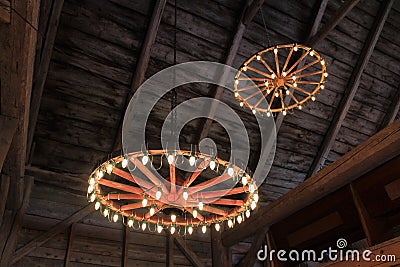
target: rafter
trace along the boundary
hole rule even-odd
[[[252,1],[248,1],[243,9],[239,23],[237,26],[237,29],[230,46],[228,54],[224,63],[229,66],[233,64],[233,61],[236,55],[245,30],[248,25],[252,20],[257,12],[261,7],[264,1],[265,0],[256,0]],[[211,128],[212,123],[212,119],[215,115],[218,105],[216,101],[214,101],[210,108],[210,111],[208,116],[200,131],[199,140],[201,140],[207,136]],[[213,96],[214,99],[220,99],[222,95],[224,88],[219,86],[215,90]],[[227,73],[222,73],[220,81],[226,80]]]
[[[40,55],[39,61],[41,62],[37,65],[39,69],[35,71],[36,73],[35,82],[32,91],[31,102],[29,116],[29,124],[27,142],[27,155],[29,159],[32,147],[33,139],[38,117],[40,105],[46,80],[48,73],[54,45],[59,23],[64,0],[53,0],[51,7],[51,12],[49,16],[48,23],[45,34],[43,48]]]
[[[346,116],[359,85],[363,72],[371,56],[393,3],[393,0],[385,0],[381,5],[371,30],[370,31],[356,65],[351,76],[344,95],[335,114],[327,133],[315,159],[314,160],[308,173],[308,177],[309,177],[316,173],[324,163],[336,139],[337,135]]]
[[[3,165],[4,162],[7,155],[13,139],[13,137],[16,131],[17,127],[18,120],[17,119],[2,115],[0,115],[0,172],[1,172]]]
[[[74,223],[79,221],[84,218],[92,212],[94,211],[93,205],[89,204],[67,218],[60,222],[54,226],[49,230],[39,235],[22,247],[17,250],[11,259],[11,263],[14,264],[20,260],[20,259],[28,254],[38,247],[39,247],[45,243],[58,234],[64,231]]]
[[[400,88],[398,88],[390,106],[381,125],[380,129],[382,129],[386,127],[394,121],[399,111],[400,105]]]
[[[185,241],[180,237],[174,237],[174,241],[176,245],[194,267],[201,267],[205,266],[201,261],[199,257],[193,251],[189,249]]]
[[[145,78],[145,74],[149,64],[150,59],[150,55],[151,49],[155,41],[158,30],[164,10],[166,4],[166,0],[156,0],[156,2],[152,14],[145,38],[142,46],[140,55],[137,63],[135,67],[135,70],[131,84],[130,89],[124,104],[123,111],[125,111],[128,105],[131,98],[136,91],[143,82]],[[117,135],[114,142],[113,147],[113,151],[120,149],[122,145],[122,134],[121,136],[122,129],[123,117],[124,117],[123,113],[120,119],[118,127]]]
[[[64,267],[70,267],[71,265],[71,259],[72,247],[75,236],[76,228],[76,223],[73,223],[70,227],[68,238],[66,253],[64,259]]]
[[[343,186],[353,181],[362,175],[400,154],[398,147],[400,147],[400,121],[397,121],[392,124],[361,144],[350,152],[298,186],[269,205],[258,208],[257,216],[253,216],[233,229],[229,229],[223,233],[223,242],[225,246],[230,246],[256,233],[257,229],[264,228],[265,231],[269,226],[325,196]]]

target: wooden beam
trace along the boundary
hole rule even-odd
[[[310,46],[314,46],[327,36],[340,22],[348,13],[355,5],[357,5],[360,0],[347,0],[339,9],[333,17],[315,34],[311,38],[308,43]]]
[[[311,204],[332,192],[342,187],[368,172],[400,154],[398,147],[400,147],[400,121],[397,121],[388,127],[376,134],[324,169],[272,203],[264,207],[260,207],[256,215],[251,217],[241,224],[232,229],[226,230],[222,235],[224,246],[230,246],[256,233],[258,229],[262,228],[266,229],[271,225],[297,211]]]
[[[221,236],[221,231],[215,231],[217,230],[213,227],[210,228],[211,234],[211,242],[212,262],[212,266],[232,266],[228,263],[232,260],[228,258],[229,254],[228,252],[228,248],[223,246]]]
[[[17,127],[18,120],[17,119],[2,115],[0,115],[0,172],[1,172],[3,165],[4,162],[7,155],[13,139],[13,137],[16,131]]]
[[[382,129],[386,127],[394,121],[399,111],[400,105],[400,88],[398,88],[395,95],[387,112],[382,122],[380,129]]]
[[[362,255],[359,256],[361,260],[357,262],[354,266],[361,267],[372,267],[377,266],[381,267],[392,266],[397,266],[400,262],[400,237],[397,237],[372,247],[366,248],[372,252],[369,256],[371,260],[370,261],[366,261],[362,259]],[[331,262],[320,265],[320,267],[345,267],[349,266],[349,261],[337,261],[335,262]],[[380,258],[382,254],[383,255],[394,255],[395,261],[382,261],[382,257],[380,261],[375,258],[376,255],[379,255]]]
[[[34,177],[25,177],[25,184],[24,197],[21,205],[18,210],[17,210],[13,219],[11,231],[8,233],[1,233],[1,235],[8,234],[5,238],[6,240],[0,259],[0,267],[7,267],[11,265],[10,262],[14,253],[16,246],[17,246],[18,234],[22,226],[23,217],[28,206],[31,193],[34,182]]]
[[[264,1],[265,0],[255,0],[253,1],[247,1],[242,13],[241,18],[238,25],[234,36],[231,43],[225,62],[226,66],[227,65],[231,66],[236,55],[245,30],[247,26],[252,20],[257,12],[261,7]],[[199,140],[201,140],[207,136],[211,128],[212,124],[212,119],[215,115],[218,106],[217,102],[213,102],[210,108],[210,111],[208,117],[202,127],[199,136]],[[213,93],[213,98],[220,99],[225,88],[223,87],[217,86]],[[220,81],[226,80],[227,73],[223,73],[221,77]]]
[[[1,175],[0,188],[0,227],[2,224],[3,218],[5,210],[8,193],[9,189],[10,181],[10,176],[5,175]]]
[[[383,236],[384,229],[388,229],[380,223],[370,216],[356,189],[353,184],[350,184],[350,187],[354,204],[357,210],[361,224],[367,239],[368,245],[370,246],[374,245],[378,243],[382,240]]]
[[[36,65],[38,66],[38,70],[36,70],[36,74],[35,81],[32,92],[30,109],[29,118],[29,124],[27,142],[27,155],[29,160],[31,151],[35,129],[38,117],[41,100],[50,64],[51,59],[56,36],[57,32],[64,0],[53,0],[46,30],[44,38],[44,42],[40,57],[40,63]]]
[[[70,260],[72,251],[72,247],[75,235],[76,229],[76,223],[73,223],[70,227],[70,229],[69,234],[67,247],[65,256],[64,261],[64,267],[70,267],[71,265]]]
[[[304,39],[304,42],[308,42],[312,36],[314,36],[318,30],[328,2],[328,0],[320,0],[320,1],[314,9],[316,11],[312,21],[312,24],[309,26],[310,28],[307,35]],[[276,132],[279,132],[279,130],[283,122],[285,116],[281,113],[279,113],[276,118],[275,121]],[[285,106],[289,104],[291,100],[292,99],[290,95],[289,96],[285,96],[284,101]],[[306,61],[301,61],[296,68],[296,71],[300,69],[304,66],[305,62]],[[301,55],[297,55],[299,56],[294,58],[295,61],[300,58]],[[290,88],[290,92],[293,93],[294,89]],[[322,38],[319,42],[323,40]]]
[[[7,23],[7,24],[11,22],[11,5],[9,0],[0,0],[0,23]]]
[[[125,112],[131,98],[136,91],[145,80],[145,74],[149,64],[151,49],[155,41],[156,37],[163,13],[166,4],[166,0],[156,0],[156,1],[147,31],[141,50],[138,62],[135,69],[129,92],[125,101],[123,111]],[[122,146],[122,128],[124,112],[121,117],[116,138],[113,145],[113,151],[120,149]]]
[[[338,133],[350,107],[352,101],[359,86],[361,76],[371,56],[381,32],[394,0],[385,0],[381,5],[380,10],[379,10],[373,26],[368,35],[366,42],[363,47],[362,51],[348,83],[347,88],[332,121],[327,133],[315,159],[314,160],[308,173],[308,177],[309,177],[316,173],[324,163],[336,139]]]
[[[172,235],[168,232],[166,232],[166,266],[169,267],[174,267],[174,236]]]
[[[255,263],[257,258],[257,254],[265,240],[265,232],[263,228],[262,230],[256,233],[254,241],[253,241],[249,250],[246,254],[236,266],[237,267],[241,267],[254,266]]]
[[[194,267],[201,267],[205,266],[194,252],[187,247],[187,245],[184,240],[180,237],[174,237],[174,240],[176,245]]]
[[[123,267],[128,267],[128,259],[129,235],[129,227],[126,225],[123,229],[123,240],[121,265]]]
[[[94,210],[92,203],[84,207],[67,218],[60,222],[54,226],[49,230],[39,235],[22,247],[18,249],[15,253],[12,258],[12,264],[17,263],[20,259],[28,254],[38,247],[39,247],[45,243],[58,234],[64,231],[74,223],[75,223],[86,217],[88,215]]]

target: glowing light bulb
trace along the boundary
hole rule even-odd
[[[228,175],[232,177],[234,175],[234,171],[233,167],[229,166],[227,170]]]
[[[324,74],[324,77],[328,77],[328,73],[326,71]]]
[[[250,210],[248,208],[245,213],[246,217],[249,218],[251,214]]]
[[[174,163],[174,160],[175,158],[173,154],[169,154],[167,158],[168,162],[170,165]]]
[[[161,188],[159,187],[156,193],[156,199],[159,200],[161,198],[162,194]]]
[[[279,92],[276,91],[275,93],[275,97],[279,97]]]
[[[247,185],[248,181],[247,182],[247,177],[245,176],[243,176],[241,180],[241,181],[244,186]]]
[[[242,69],[244,72],[247,71],[247,67],[245,65]]]
[[[233,226],[233,222],[230,218],[227,223],[229,228],[232,228]]]
[[[93,192],[94,190],[94,186],[93,185],[89,185],[88,188],[88,192],[89,194]]]
[[[267,89],[267,94],[270,94],[271,90],[269,89]]]
[[[152,216],[155,214],[155,210],[154,207],[151,207],[149,212],[151,217]]]
[[[321,65],[325,65],[325,61],[323,60],[320,61]]]
[[[252,113],[255,114],[256,114],[256,110],[254,109],[252,109]]]
[[[216,231],[219,231],[220,229],[220,225],[218,221],[217,223],[216,221],[215,226]]]
[[[209,165],[211,170],[214,170],[216,166],[216,164],[214,160],[212,160]]]
[[[96,184],[95,183],[95,180],[92,176],[89,180],[89,184],[92,185]]]
[[[189,225],[188,229],[188,233],[191,235],[193,233],[193,229],[192,225]]]
[[[234,96],[237,97],[239,96],[239,93],[238,92],[234,92]]]
[[[146,207],[148,203],[147,197],[145,197],[142,201],[142,207]]]
[[[147,228],[147,223],[144,221],[143,220],[141,227],[143,232],[144,230],[145,232],[146,226]]]
[[[315,95],[314,97],[313,95],[311,98],[312,101],[315,101],[316,99]]]
[[[258,54],[256,57],[257,60],[260,60],[261,58],[260,54],[259,56]]]
[[[201,199],[198,204],[199,210],[203,210],[204,205]]]
[[[157,226],[157,232],[160,233],[162,232],[163,228],[163,226],[159,223]]]
[[[188,198],[188,194],[187,189],[184,189],[182,195],[184,200],[187,200]]]
[[[310,53],[310,56],[314,56],[314,52],[313,49]]]
[[[116,222],[118,221],[119,217],[117,213],[115,213],[113,217],[113,221]]]
[[[174,225],[171,225],[170,232],[172,234],[174,234],[176,229]]]
[[[302,110],[302,106],[300,104],[298,107],[299,110]]]
[[[278,53],[278,49],[276,48],[273,50],[275,55],[276,54]]]
[[[253,200],[257,203],[259,200],[259,196],[257,192],[255,192],[253,196]]]
[[[326,88],[325,87],[323,84],[319,87],[322,89]]]
[[[192,214],[194,218],[197,218],[198,214],[197,209],[196,210],[194,207],[193,212]]]
[[[96,196],[94,193],[90,195],[90,202],[94,202],[96,198]]]
[[[283,110],[282,114],[283,112],[283,116],[286,116],[287,115],[287,111],[285,110]]]
[[[239,80],[236,79],[235,82],[236,86],[237,85],[239,84]]]
[[[239,214],[237,217],[237,221],[240,225],[241,223],[243,220],[243,219],[240,213]]]
[[[109,214],[109,210],[108,206],[105,210],[104,208],[103,215],[105,217],[107,217]]]
[[[148,155],[144,155],[142,158],[142,164],[145,165],[147,164],[149,160],[149,156]]]
[[[99,210],[101,205],[101,202],[99,201],[98,200],[95,204],[95,210]]]
[[[204,224],[202,227],[202,233],[205,234],[207,229],[206,225]]]
[[[251,210],[254,210],[256,208],[257,204],[255,201],[252,201],[251,206]]]
[[[189,160],[189,162],[190,166],[194,166],[196,162],[196,158],[192,155]]]
[[[271,115],[271,113],[269,112],[267,112],[267,117],[270,117]]]
[[[176,222],[176,215],[174,214],[171,215],[171,220],[172,222]]]
[[[286,90],[286,95],[289,95],[290,93],[290,91],[288,90]]]
[[[113,166],[110,162],[108,165],[107,163],[106,170],[108,174],[111,174],[113,170]]]
[[[241,106],[239,107],[241,107],[245,106],[244,105],[243,101],[242,103],[241,101],[239,105]]]
[[[122,168],[126,168],[128,164],[128,159],[125,158],[123,159],[121,164]]]
[[[276,77],[275,73],[272,73],[271,78],[273,79],[277,78]]]
[[[291,77],[293,78],[291,79],[296,80],[297,77],[295,75]]]
[[[129,227],[133,227],[134,221],[132,218],[129,218],[128,221],[128,223],[127,223]]]
[[[254,193],[255,192],[255,188],[254,184],[250,184],[249,187],[249,191],[250,193]]]
[[[266,87],[267,85],[268,87],[269,83],[268,80],[264,83]]]
[[[295,81],[293,84],[294,87],[297,87],[297,83]]]
[[[102,170],[98,170],[97,174],[97,178],[100,179],[104,176],[104,172]]]
[[[286,77],[287,73],[285,71],[283,72],[282,73],[283,77]]]
[[[294,45],[294,50],[295,52],[299,50],[298,49],[297,44],[295,47]]]

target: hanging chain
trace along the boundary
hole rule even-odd
[[[270,37],[267,26],[265,20],[263,12],[262,7],[258,10],[260,10],[261,15],[265,31],[266,35],[267,47],[271,47],[272,45],[271,40],[270,42]]]

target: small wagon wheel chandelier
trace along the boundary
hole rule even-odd
[[[258,52],[246,60],[236,75],[234,80],[235,96],[240,103],[240,106],[245,106],[251,109],[254,114],[257,112],[264,113],[269,117],[274,113],[281,112],[286,115],[288,111],[297,108],[301,110],[304,104],[311,99],[312,101],[316,101],[316,96],[320,89],[324,89],[325,78],[329,75],[326,70],[326,62],[316,51],[309,47],[299,44],[287,44],[273,46]],[[263,99],[267,100],[268,106],[262,106]],[[289,103],[285,103],[284,99],[286,96],[290,97]],[[249,81],[254,81],[256,85],[249,85]],[[300,56],[295,58],[294,53]]]
[[[169,228],[172,234],[176,232],[182,235],[187,233],[192,234],[195,227],[201,227],[203,234],[212,223],[219,230],[223,222],[227,222],[228,227],[233,227],[235,223],[240,223],[246,218],[250,217],[250,211],[255,209],[259,198],[256,184],[249,174],[242,169],[226,161],[198,152],[179,150],[174,151],[156,150],[149,150],[118,156],[106,161],[97,167],[91,174],[88,181],[88,200],[95,203],[95,208],[111,221],[117,222],[122,217],[123,223],[135,229],[140,228],[144,231],[147,227],[150,231],[159,233],[164,229]],[[158,156],[161,167],[163,160],[168,162],[169,172],[168,183],[157,178],[151,170],[152,163]],[[187,179],[181,179],[176,173],[176,165],[184,161],[185,158],[194,170]],[[214,177],[210,179],[201,179],[202,172],[214,173]],[[233,180],[235,184],[234,188],[224,186],[224,181]],[[142,176],[132,174],[132,170],[138,171]]]

